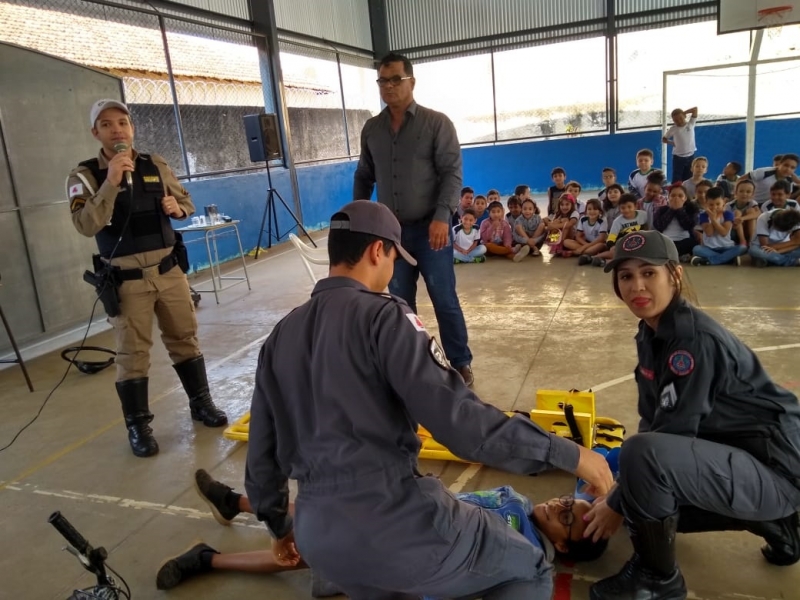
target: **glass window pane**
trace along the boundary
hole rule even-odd
[[[374,69],[342,64],[341,68],[344,97],[348,123],[348,132],[350,143],[350,154],[357,157],[360,153],[360,136],[363,126],[368,119],[378,114],[381,109],[379,92],[375,82],[377,75]]]
[[[415,65],[414,70],[416,85],[414,92],[416,101],[421,105],[444,113],[454,122],[461,144],[494,141],[494,117],[491,68],[491,58],[489,54],[480,55],[448,59]]]
[[[304,161],[337,158],[347,155],[340,86],[335,54],[331,54],[330,59],[314,58],[281,51],[280,58],[289,117],[289,124],[293,157],[295,161]]]
[[[605,38],[581,40],[494,53],[495,71],[498,139],[505,140],[569,133],[604,130],[606,126],[606,95]]]
[[[716,20],[699,23],[627,33],[618,36],[618,76],[619,128],[630,128],[661,125],[663,71],[747,61],[749,57],[749,32],[716,35]],[[703,87],[699,86],[695,95],[689,100],[683,100],[683,104],[699,105],[701,121],[705,115],[704,103],[708,106]]]

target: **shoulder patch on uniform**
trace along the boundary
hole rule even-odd
[[[677,394],[674,383],[670,383],[661,392],[659,403],[661,409],[667,411],[673,410],[677,404]]]
[[[444,351],[435,337],[431,337],[429,344],[429,351],[436,364],[445,370],[449,370],[449,365]]]
[[[624,251],[631,252],[635,251],[643,247],[646,243],[646,239],[643,235],[636,233],[627,235],[622,242],[622,248]]]
[[[405,315],[406,317],[418,332],[426,332],[424,325],[420,319],[416,314],[412,313],[406,313]]]
[[[84,187],[82,183],[76,183],[69,187],[69,192],[68,197],[71,199],[78,195],[82,195],[84,192]]]
[[[683,350],[678,350],[671,354],[668,359],[669,369],[676,375],[681,376],[685,376],[691,373],[695,367],[695,361],[693,355],[687,351]]]

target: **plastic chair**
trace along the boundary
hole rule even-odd
[[[329,265],[329,259],[326,249],[316,248],[311,248],[291,232],[288,237],[291,242],[299,252],[305,268],[314,285],[318,280],[312,269],[311,264]]]

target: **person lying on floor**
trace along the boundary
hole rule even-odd
[[[587,525],[583,518],[591,509],[591,503],[568,494],[533,506],[528,498],[516,492],[508,485],[491,490],[455,494],[458,499],[484,508],[503,520],[530,542],[543,550],[546,560],[551,564],[556,556],[569,561],[586,561],[598,559],[607,547],[607,540],[601,539],[596,542],[583,536]],[[217,570],[257,573],[274,573],[308,568],[307,564],[298,556],[279,559],[269,550],[230,554],[221,553],[204,543],[198,543],[183,554],[166,560],[159,569],[156,580],[157,588],[163,590],[170,589],[195,576]],[[224,483],[215,480],[204,470],[200,469],[195,474],[195,487],[199,495],[209,506],[216,520],[223,525],[229,525],[239,513],[254,514],[247,496],[238,493]],[[312,596],[317,597],[336,595],[340,592],[327,582],[313,577]],[[289,512],[294,514],[294,504],[289,504]]]

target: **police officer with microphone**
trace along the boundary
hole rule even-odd
[[[196,318],[185,271],[189,269],[184,247],[169,218],[185,219],[195,211],[192,200],[161,156],[142,154],[133,149],[134,128],[127,105],[114,100],[104,99],[96,102],[90,109],[91,133],[103,145],[97,157],[80,163],[69,175],[66,184],[73,224],[80,234],[96,239],[99,251],[95,258],[95,283],[116,334],[117,392],[121,402],[133,455],[144,457],[156,454],[159,448],[149,424],[153,419],[148,400],[148,376],[154,312],[171,360],[187,394],[192,418],[212,428],[227,424],[226,414],[215,406],[209,391],[205,363],[198,344]]]

